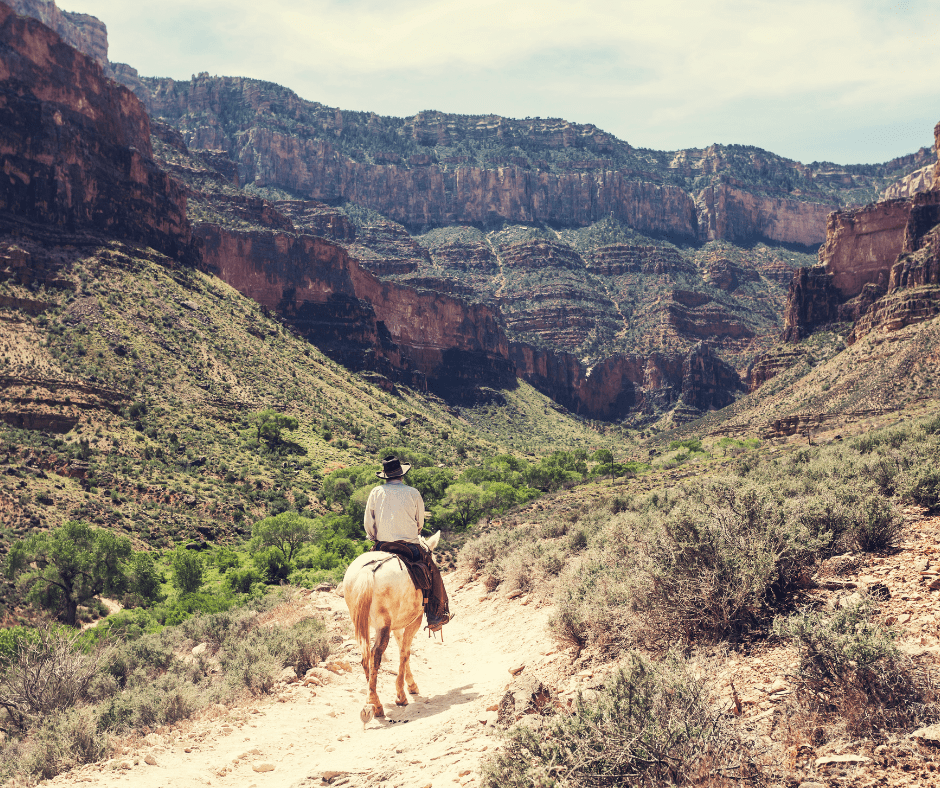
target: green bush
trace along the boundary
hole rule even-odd
[[[508,730],[503,748],[483,763],[481,784],[487,788],[520,788],[561,786],[631,786],[653,788],[664,786],[758,784],[760,776],[751,761],[749,750],[722,718],[711,711],[706,689],[688,674],[679,660],[671,656],[655,664],[632,652],[625,669],[618,670],[596,697],[588,700],[579,694],[573,713],[559,715],[539,729],[518,725]]]
[[[270,547],[265,550],[256,553],[252,556],[252,560],[265,583],[272,585],[285,582],[293,569],[293,565],[287,561],[283,553],[275,547]]]
[[[196,552],[181,546],[174,551],[172,558],[172,568],[173,572],[172,585],[182,594],[191,594],[197,592],[202,585],[204,574],[204,566],[201,558]]]
[[[262,582],[262,574],[254,567],[247,567],[243,569],[232,568],[227,571],[224,578],[227,586],[232,592],[246,594],[250,593],[251,588],[254,584]]]

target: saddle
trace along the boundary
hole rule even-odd
[[[407,569],[416,589],[422,591],[426,603],[431,584],[431,575],[427,563],[431,559],[430,554],[420,549],[421,557],[417,561],[412,558],[412,550],[415,546],[414,544],[399,542],[377,542],[374,547],[376,551],[392,553],[402,561]]]

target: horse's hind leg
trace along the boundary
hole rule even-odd
[[[395,632],[400,654],[400,663],[396,681],[397,697],[396,703],[403,706],[408,704],[404,691],[404,683],[407,682],[408,690],[413,696],[419,694],[419,690],[412,673],[410,665],[410,648],[415,634],[420,628],[422,621],[421,616],[417,620],[404,629]]]
[[[375,717],[380,718],[385,716],[383,707],[378,697],[376,689],[378,675],[383,655],[388,645],[390,637],[390,627],[386,625],[376,630],[376,637],[371,653],[371,661],[369,673],[369,703],[375,707]]]

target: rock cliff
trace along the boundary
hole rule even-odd
[[[320,201],[348,200],[375,210],[412,230],[458,223],[545,222],[555,225],[584,226],[610,215],[647,235],[699,241],[722,239],[746,242],[760,240],[816,247],[825,237],[825,215],[839,206],[881,193],[887,184],[923,165],[921,154],[874,167],[839,168],[834,165],[803,165],[752,147],[712,145],[708,149],[673,152],[640,150],[595,127],[555,119],[452,115],[429,111],[410,118],[379,117],[372,113],[348,112],[303,99],[280,86],[249,79],[200,75],[189,81],[140,78],[132,68],[115,66],[115,76],[145,101],[151,114],[179,127],[191,148],[223,151],[238,165],[241,182],[283,189]]]
[[[10,0],[7,4],[18,14],[35,18],[54,31],[68,44],[98,62],[108,72],[108,45],[106,25],[95,17],[85,14],[62,11],[58,8],[53,0]]]
[[[106,79],[100,64],[68,45],[51,29],[35,19],[18,15],[8,6],[0,3],[0,92],[4,97],[0,111],[0,165],[7,177],[0,179],[0,220],[4,225],[28,223],[130,239],[150,246],[178,259],[195,260],[183,189],[152,161],[149,119],[143,106],[131,92]]]
[[[821,326],[838,321],[853,324],[846,340],[850,345],[875,330],[893,331],[940,315],[940,182],[934,180],[932,189],[904,198],[889,199],[858,210],[832,213],[828,220],[826,241],[819,251],[820,266],[798,271],[791,282],[785,318],[784,341],[796,342]],[[769,378],[766,370],[774,365],[757,364],[752,384]],[[940,143],[939,123],[934,131]]]

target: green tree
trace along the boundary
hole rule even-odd
[[[259,444],[263,441],[267,443],[269,448],[273,450],[281,443],[283,438],[282,434],[284,430],[295,430],[299,425],[298,420],[294,417],[279,413],[271,409],[266,409],[252,415],[252,422],[256,430],[256,438]]]
[[[317,520],[304,517],[293,511],[287,511],[272,517],[266,518],[256,523],[252,529],[252,552],[256,553],[272,547],[280,551],[285,562],[290,563],[297,549],[302,545],[316,540],[319,534],[319,529]]]
[[[174,587],[182,594],[188,594],[197,592],[203,583],[204,569],[202,559],[198,554],[183,547],[178,547],[173,555],[172,562],[173,575],[172,582]]]
[[[128,539],[79,521],[70,521],[49,532],[34,535],[13,545],[7,558],[6,573],[9,579],[17,578],[31,600],[46,609],[58,611],[67,625],[76,626],[78,606],[103,593],[114,594],[122,592],[127,584],[125,565],[132,552],[131,544]]]
[[[448,487],[443,503],[446,513],[458,528],[465,529],[479,518],[488,508],[493,499],[480,485],[465,483],[456,483]]]
[[[161,585],[164,579],[156,567],[152,553],[144,551],[134,553],[129,563],[128,582],[128,591],[139,596],[143,600],[148,602],[157,601],[162,601],[164,596],[161,591]]]

